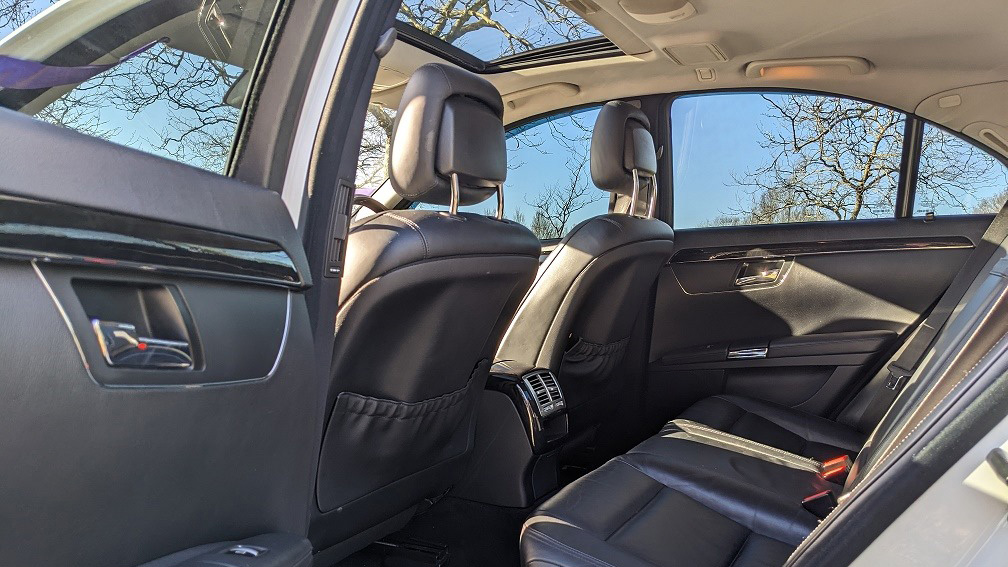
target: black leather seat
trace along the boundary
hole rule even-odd
[[[810,452],[830,448],[850,449],[856,441],[849,430],[818,418],[762,402],[723,395],[700,402],[653,437],[564,488],[527,519],[519,541],[526,567],[563,566],[568,567],[783,566],[797,548],[803,563],[815,565],[818,557],[839,562],[837,538],[864,543],[863,536],[853,536],[875,520],[857,512],[876,513],[894,504],[893,494],[914,483],[895,500],[909,506],[972,445],[947,437],[965,412],[986,410],[992,424],[1004,418],[997,386],[1003,375],[1002,366],[983,366],[1003,338],[1006,326],[1003,300],[1008,294],[1008,260],[1002,259],[989,275],[981,273],[959,312],[929,349],[932,356],[917,370],[860,448],[846,479],[833,475],[831,466],[775,446],[793,443],[816,446]],[[818,515],[805,508],[802,500],[829,491],[841,496],[837,509],[821,508]],[[696,419],[719,424],[720,430],[698,424]],[[871,527],[881,531],[891,518]],[[751,441],[761,437],[767,445]]]
[[[867,439],[867,435],[845,425],[770,402],[738,396],[718,395],[699,401],[683,412],[679,417],[709,426],[715,429],[743,437],[795,454],[820,460],[826,460],[845,455],[854,458]]]
[[[641,311],[659,271],[673,253],[673,229],[663,221],[635,214],[606,214],[586,220],[572,230],[544,262],[529,294],[524,298],[496,356],[521,372],[536,367],[555,370],[567,402],[571,440],[589,440],[592,429],[614,409],[612,390],[620,386],[616,370],[624,356],[633,325]],[[590,163],[594,185],[611,193],[628,196],[635,203],[640,192],[651,192],[658,163],[647,117],[638,108],[623,102],[609,102],[601,108],[593,130]],[[648,198],[645,209],[654,205],[654,198]]]
[[[406,88],[396,120],[389,172],[394,190],[411,201],[452,206],[452,211],[396,210],[379,213],[359,221],[351,228],[337,318],[331,382],[316,485],[317,511],[309,534],[317,550],[327,549],[327,561],[343,556],[404,525],[420,502],[443,494],[457,480],[473,441],[475,405],[480,398],[493,354],[523,295],[528,291],[538,267],[539,241],[521,224],[474,214],[456,214],[457,206],[476,204],[498,193],[507,172],[501,97],[492,85],[480,77],[451,66],[432,64],[417,69]]]
[[[780,566],[816,525],[819,519],[801,507],[802,498],[823,490],[839,491],[842,487],[819,477],[814,473],[774,464],[754,457],[687,440],[658,435],[585,476],[555,495],[526,521],[521,538],[521,550],[527,567],[562,565],[566,567],[745,566]]]

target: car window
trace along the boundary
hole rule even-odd
[[[372,102],[368,106],[359,154],[355,182],[358,195],[372,195],[388,178],[388,164],[390,145],[396,111],[376,102]]]
[[[843,98],[794,93],[756,93],[748,92],[696,95],[677,98],[671,106],[671,141],[673,165],[674,221],[675,228],[848,220],[894,216],[906,117],[902,113],[865,102]]]
[[[1008,198],[1008,167],[980,148],[954,135],[932,125],[924,125],[914,208],[915,216],[931,213],[939,215],[997,213]]]
[[[280,0],[177,0],[85,3],[72,1],[20,0],[0,3],[0,105],[32,115],[38,119],[215,172],[225,172],[254,66]]]
[[[591,136],[599,106],[558,113],[523,125],[507,132],[508,176],[505,185],[505,217],[528,226],[537,237],[544,240],[562,238],[575,226],[588,218],[607,213],[609,206],[608,193],[599,190],[592,182],[589,167]],[[493,215],[496,211],[496,200],[489,200],[478,205],[461,207],[461,211]]]
[[[591,134],[600,107],[592,106],[562,112],[526,123],[507,132],[508,175],[505,185],[505,217],[528,226],[539,239],[555,239],[563,237],[577,224],[591,217],[607,213],[609,208],[608,194],[596,188],[591,180],[589,165]],[[395,111],[373,102],[369,107],[361,145],[356,176],[357,194],[371,196],[387,179],[389,144]],[[496,214],[496,199],[491,199],[477,205],[461,207],[460,211],[491,215]],[[425,209],[444,208],[418,203],[414,207]]]

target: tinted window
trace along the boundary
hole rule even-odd
[[[226,169],[245,96],[251,81],[249,70],[254,67],[279,0],[174,0],[116,4],[60,2],[52,5],[49,0],[19,0],[0,3],[0,66],[0,105],[33,115],[42,120],[220,173]]]
[[[399,8],[397,19],[425,33],[458,47],[483,60],[492,60],[538,48],[557,45],[576,40],[600,36],[599,32],[558,0],[458,0],[450,2],[443,0],[406,0]]]
[[[939,215],[989,213],[997,213],[1008,198],[1008,168],[983,150],[951,134],[931,125],[924,125],[922,144],[914,210],[915,214],[925,214],[931,211]]]
[[[505,186],[505,217],[528,226],[539,239],[561,238],[580,222],[594,216],[607,213],[609,204],[608,194],[596,188],[591,179],[589,165],[591,135],[598,112],[598,107],[559,113],[507,132],[508,176]],[[482,204],[461,208],[462,211],[493,215],[496,210],[496,202],[492,199]]]
[[[388,161],[392,132],[396,111],[377,103],[369,103],[358,158],[355,182],[358,194],[371,195],[388,179]]]
[[[900,172],[905,116],[901,113],[864,102],[835,97],[785,93],[730,93],[688,96],[675,99],[671,109],[671,125],[674,195],[674,226],[678,228],[859,219],[893,216]]]

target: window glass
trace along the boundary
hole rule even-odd
[[[112,3],[38,0],[7,0],[0,3],[0,105],[30,114],[41,120],[216,172],[225,172],[246,92],[251,81],[249,70],[254,67],[279,0],[163,0]]]
[[[557,0],[456,0],[449,2],[442,0],[406,0],[399,9],[397,19],[425,33],[460,48],[481,59],[488,61],[542,47],[556,45],[576,40],[601,36],[597,30]]]
[[[591,217],[608,213],[609,194],[596,188],[591,181],[589,163],[591,136],[599,106],[558,113],[507,131],[508,176],[505,185],[505,217],[528,226],[539,239],[559,239],[579,223]],[[371,195],[386,181],[391,133],[396,112],[376,103],[371,103],[366,120],[356,174],[357,195]],[[480,204],[462,207],[459,211],[489,215],[496,214],[496,199],[492,198]],[[445,209],[437,206],[418,203],[413,206],[422,209]]]
[[[589,169],[591,133],[600,107],[592,107],[558,114],[526,124],[507,133],[508,177],[505,186],[505,218],[527,225],[539,239],[554,239],[562,237],[583,220],[609,212],[609,194],[598,189],[592,182]],[[492,199],[478,205],[462,207],[461,211],[492,215],[496,213],[496,200]]]
[[[356,194],[371,196],[388,178],[388,163],[391,137],[396,114],[396,110],[388,108],[379,103],[371,102],[368,107],[358,158],[355,183],[357,188]]]
[[[671,138],[674,192],[674,227],[681,228],[859,219],[894,216],[906,115],[876,105],[844,98],[793,93],[727,93],[679,97],[671,107]]]
[[[932,212],[938,215],[997,213],[1008,198],[1008,169],[999,161],[980,148],[934,126],[924,125],[922,145],[915,198],[914,213],[920,215]]]

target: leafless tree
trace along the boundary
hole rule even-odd
[[[422,31],[451,44],[463,42],[468,35],[481,30],[489,30],[497,34],[502,42],[500,51],[503,56],[530,49],[540,44],[546,35],[553,34],[567,40],[579,39],[588,35],[591,27],[556,0],[520,0],[508,2],[501,0],[406,0],[399,9],[399,18]],[[373,185],[384,179],[395,111],[378,104],[370,104],[361,147],[357,179],[357,186]],[[509,27],[503,20],[523,10],[534,12],[543,22],[540,26],[524,25],[520,30]]]
[[[852,220],[866,215],[885,216],[893,212],[900,170],[905,118],[896,111],[856,100],[795,94],[782,96],[762,95],[768,106],[769,124],[761,124],[762,147],[770,155],[766,162],[747,172],[733,174],[734,184],[747,188],[748,201],[708,222],[713,225],[780,223],[819,220]],[[970,213],[977,195],[988,192],[996,162],[989,156],[962,141],[931,127],[924,138],[918,184],[918,203],[927,207],[942,204]]]
[[[119,133],[119,129],[109,127],[106,120],[101,117],[100,109],[93,106],[92,101],[76,96],[73,92],[58,99],[39,112],[36,117],[43,121],[73,129],[92,136],[106,139],[110,139]]]
[[[114,108],[133,118],[151,107],[166,114],[163,126],[146,134],[133,135],[142,139],[117,140],[126,143],[139,143],[183,161],[217,171],[225,169],[240,111],[225,101],[225,96],[240,78],[241,68],[165,45],[160,43],[130,60],[83,83],[50,104],[36,115],[40,119],[100,137],[117,138],[121,129],[108,127],[101,110]],[[33,17],[50,3],[26,0],[0,0],[0,28],[14,28]]]
[[[33,17],[39,11],[34,4],[33,0],[0,0],[0,30],[7,30],[11,31],[19,27]]]
[[[922,144],[920,171],[917,182],[915,202],[917,210],[932,211],[940,209],[952,210],[963,213],[983,213],[999,211],[1008,197],[1008,170],[1000,165],[991,155],[953,135],[945,133],[935,127],[925,128]]]
[[[574,214],[602,198],[602,194],[593,188],[587,181],[585,171],[586,160],[580,156],[574,156],[567,164],[569,175],[566,183],[557,183],[547,187],[527,203],[534,211],[531,229],[539,239],[551,239],[564,237]]]

